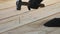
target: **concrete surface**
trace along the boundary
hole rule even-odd
[[[24,13],[24,12],[28,12],[27,7],[26,6],[22,6],[22,10],[21,11],[17,11],[15,6],[16,6],[15,3],[16,1],[14,0],[5,3],[3,3],[4,4],[0,3],[0,20],[1,18],[9,17],[9,16],[16,15],[16,14]],[[48,5],[54,4],[54,3],[60,2],[60,0],[57,1],[56,0],[54,0],[51,2],[51,0],[44,0],[44,2],[43,2],[45,5],[48,6]],[[24,8],[25,8],[25,9]],[[24,10],[23,10],[24,9]],[[5,16],[4,15],[5,15]]]
[[[57,16],[57,17],[60,17],[60,14],[58,14],[60,12],[60,0],[54,0],[52,1],[52,0],[44,0],[44,2],[43,2],[47,6],[43,8],[40,8],[36,10],[28,11],[26,6],[22,6],[22,10],[21,11],[18,11],[16,10],[16,7],[15,7],[16,5],[15,5],[16,0],[8,0],[8,2],[7,1],[3,2],[2,0],[0,0],[1,2],[0,2],[0,23],[1,25],[0,25],[0,32],[2,32],[1,34],[59,34],[60,30],[59,30],[60,28],[49,28],[49,27],[46,27],[41,24],[45,23],[45,21],[48,19],[48,20],[51,19]],[[21,27],[18,27],[19,26],[23,24],[26,24],[27,25],[21,26]],[[54,16],[50,17],[50,15],[56,14]],[[41,19],[41,18],[45,18],[45,19],[42,20],[39,20],[39,19]],[[10,18],[9,17],[14,16],[14,17]],[[15,15],[19,15],[15,17]],[[26,24],[26,23],[30,23],[30,24]],[[9,19],[6,19],[8,17]],[[19,19],[20,19],[20,22],[19,22]],[[30,23],[30,22],[33,22],[33,23]],[[14,28],[14,27],[17,27],[17,28]],[[9,29],[11,28],[12,30]],[[47,16],[49,16],[49,18]],[[47,17],[47,19],[45,17]],[[6,20],[4,20],[5,18]],[[37,22],[36,20],[38,20]],[[34,23],[33,21],[35,21]],[[3,32],[4,30],[5,32]],[[22,14],[20,15],[20,14]],[[21,17],[19,18],[19,17]],[[17,26],[17,25],[19,25]],[[26,1],[26,0],[25,0]],[[28,1],[28,0],[27,0]],[[26,9],[25,8],[26,8]],[[24,10],[23,10],[24,9]],[[57,14],[56,13],[57,13]],[[1,21],[2,20],[2,21]],[[11,20],[12,20],[12,21]],[[12,29],[13,28],[13,29]],[[8,30],[9,30],[9,31]]]
[[[60,13],[58,13],[56,14],[51,16],[43,19],[41,20],[40,20],[27,24],[20,27],[18,27],[14,29],[1,33],[2,34],[60,34],[60,27],[45,27],[43,24],[49,20],[53,18],[60,18]]]

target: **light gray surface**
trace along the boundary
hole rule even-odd
[[[49,34],[51,32],[56,30],[60,28],[48,28],[48,27],[44,27],[42,24],[45,22],[45,20],[42,20],[42,21],[38,21],[34,23],[31,23],[31,24],[27,24],[28,23],[38,20],[39,19],[49,16],[50,15],[60,12],[60,3],[57,3],[57,2],[59,2],[60,0],[56,1],[56,0],[53,0],[53,1],[52,0],[46,0],[44,1],[45,2],[45,5],[49,5],[54,3],[57,3],[57,4],[51,5],[51,6],[47,6],[48,7],[42,8],[41,9],[40,8],[36,10],[28,11],[26,6],[25,6],[24,7],[22,6],[22,10],[21,11],[18,11],[16,10],[14,5],[15,5],[15,0],[13,0],[11,3],[8,3],[9,4],[5,3],[1,5],[0,3],[0,19],[5,18],[10,16],[16,15],[16,14],[21,14],[20,16],[17,17],[14,17],[15,18],[7,19],[7,20],[0,21],[1,24],[3,22],[3,23],[6,22],[8,20],[8,21],[12,19],[14,20],[16,18],[16,21],[10,22],[9,23],[5,23],[6,24],[0,25],[1,27],[0,26],[1,30],[0,31],[6,31],[6,32],[3,33],[1,34],[20,34],[21,33],[21,34],[35,34],[36,33],[36,34],[47,34],[48,33]],[[19,22],[19,17],[22,19],[20,20],[22,24],[19,23],[16,23],[16,22]],[[3,9],[6,8],[9,5],[9,7],[11,6],[14,6],[14,7],[12,7],[7,9]],[[18,27],[19,26],[24,24],[27,24],[27,25],[25,25],[21,27]],[[51,17],[47,19],[51,19],[57,16],[55,16],[51,18]],[[13,28],[13,30],[7,31],[8,30]],[[18,27],[18,28],[14,29],[14,27]],[[59,15],[60,15],[60,14],[59,15],[57,15],[58,17],[60,17]],[[24,12],[27,12],[27,13],[24,13]],[[4,7],[2,6],[5,5]],[[23,13],[22,15],[21,13]],[[9,26],[8,28],[7,26]],[[2,10],[1,9],[2,8]],[[6,27],[4,28],[4,27]],[[58,32],[56,31],[56,32]],[[42,32],[44,32],[42,33]],[[52,2],[51,2],[52,1]],[[12,4],[11,3],[12,3]],[[5,4],[6,4],[6,5]],[[25,9],[26,8],[26,9]],[[23,9],[24,9],[24,10]],[[43,22],[43,23],[42,22]],[[3,25],[4,25],[4,26]],[[2,27],[3,26],[3,27]],[[11,27],[10,27],[11,26]],[[51,34],[52,34],[52,33]]]
[[[29,12],[24,13],[19,15],[18,15],[18,17],[17,16],[15,16],[13,18],[8,19],[8,20],[15,19],[15,17],[16,17],[16,19],[18,19],[18,23],[20,18],[20,24],[11,26],[13,23],[10,21],[11,25],[8,25],[6,26],[6,24],[5,24],[5,26],[2,26],[0,27],[1,30],[0,30],[0,32],[3,32],[8,30],[13,29],[17,27],[36,21],[37,20],[44,18],[49,16],[55,14],[55,13],[59,13],[60,12],[60,8],[59,7],[60,7],[60,3],[57,3],[53,5],[41,9],[33,10]],[[9,24],[9,22],[5,22]],[[11,27],[7,27],[7,26],[11,26]],[[6,27],[5,30],[4,27]],[[8,14],[6,14],[7,16]],[[19,16],[21,17],[19,18]],[[5,21],[3,21],[1,23]],[[3,27],[3,30],[2,27]],[[48,11],[50,11],[48,12]],[[49,8],[49,9],[48,8]],[[47,9],[48,9],[48,10]],[[7,20],[6,20],[7,21]],[[4,24],[4,23],[3,23]]]
[[[3,34],[60,34],[60,28],[58,27],[45,27],[43,24],[49,20],[55,18],[57,16],[59,19],[60,17],[59,18],[60,14],[59,12],[58,14],[56,14],[54,15],[41,20],[39,20],[35,22],[30,23],[23,26],[19,27],[16,28],[2,33]]]

